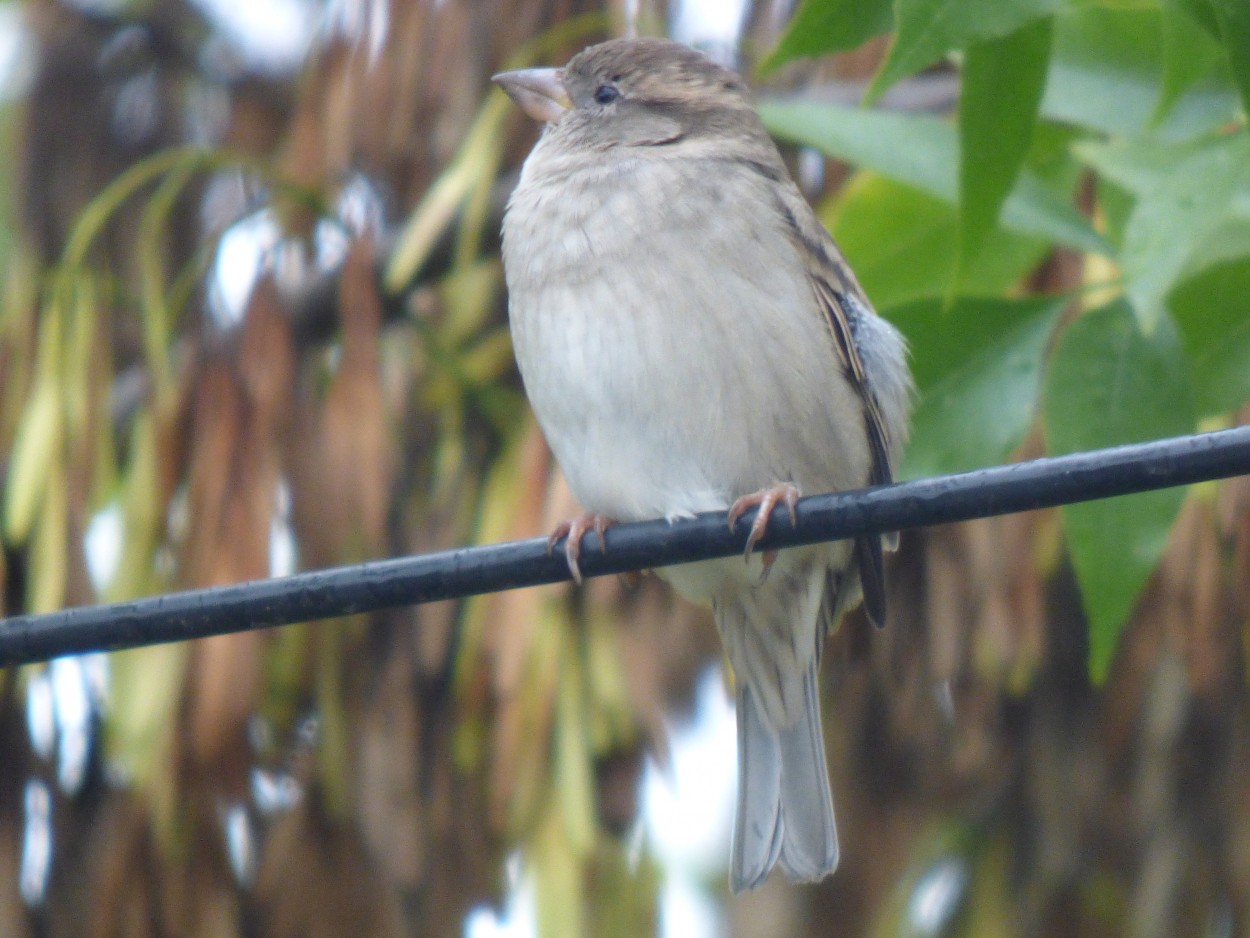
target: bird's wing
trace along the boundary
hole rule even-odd
[[[782,185],[784,192],[779,198],[779,209],[807,260],[809,277],[819,306],[832,335],[839,362],[862,402],[866,434],[872,459],[870,485],[886,484],[892,481],[888,436],[878,400],[866,372],[857,341],[857,333],[864,318],[875,314],[854,275],[829,234],[820,223],[796,187]],[[862,584],[865,611],[874,624],[882,626],[885,620],[886,608],[882,538],[878,535],[866,535],[856,539],[855,552]]]

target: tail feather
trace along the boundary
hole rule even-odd
[[[804,676],[805,708],[799,721],[778,733],[769,726],[749,687],[740,683],[737,695],[739,753],[739,789],[731,867],[731,887],[735,893],[761,885],[778,860],[791,881],[817,881],[834,872],[838,861],[838,843],[822,735],[815,663]]]
[[[780,856],[781,866],[792,881],[810,882],[819,880],[835,871],[839,856],[837,833],[822,731],[816,666],[814,662],[804,676],[805,707],[801,718],[793,725],[778,734],[781,762],[781,797],[784,834]]]
[[[734,892],[759,886],[778,862],[792,880],[813,881],[832,873],[838,861],[837,837],[822,734],[817,675],[825,628],[852,598],[859,579],[830,573],[850,560],[851,544],[844,544],[833,558],[829,548],[794,551],[776,558],[766,585],[725,594],[714,602],[715,615],[737,682],[739,788],[730,881]]]
[[[781,850],[784,830],[782,815],[782,757],[779,738],[764,721],[762,712],[747,685],[740,681],[736,697],[738,737],[738,796],[731,861],[731,887],[734,893],[754,888],[762,883],[776,863]]]

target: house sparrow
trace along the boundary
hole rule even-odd
[[[762,556],[751,552],[777,502],[792,506],[799,495],[887,483],[905,436],[911,386],[902,336],[874,313],[846,261],[798,191],[738,76],[684,45],[656,38],[607,41],[578,53],[563,69],[536,68],[502,73],[493,79],[545,129],[524,166],[503,221],[503,253],[516,358],[533,410],[574,494],[590,513],[557,529],[575,576],[582,536],[612,523],[729,510],[731,526],[748,507],[759,506],[746,556],[671,567],[657,571],[688,598],[711,604],[736,680],[740,783],[729,879],[734,892],[760,885],[778,861],[793,881],[818,881],[837,867],[838,847],[821,724],[817,669],[826,632],[863,597],[869,616],[880,625],[885,607],[882,536],[810,546]]]

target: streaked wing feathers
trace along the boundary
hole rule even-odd
[[[853,274],[830,237],[798,191],[794,188],[787,191],[779,207],[808,263],[813,290],[831,333],[840,364],[858,392],[863,403],[865,428],[872,457],[870,485],[886,484],[892,481],[888,438],[879,404],[866,373],[856,340],[857,323],[865,316],[875,315]],[[882,538],[876,534],[857,538],[855,549],[862,585],[865,611],[876,626],[884,626],[886,608]]]

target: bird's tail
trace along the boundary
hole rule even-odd
[[[838,841],[823,740],[817,685],[817,661],[812,661],[803,676],[803,706],[797,720],[779,731],[771,727],[748,682],[740,680],[737,695],[739,789],[731,864],[731,887],[735,893],[761,885],[778,860],[791,881],[816,881],[832,873],[838,864]]]

